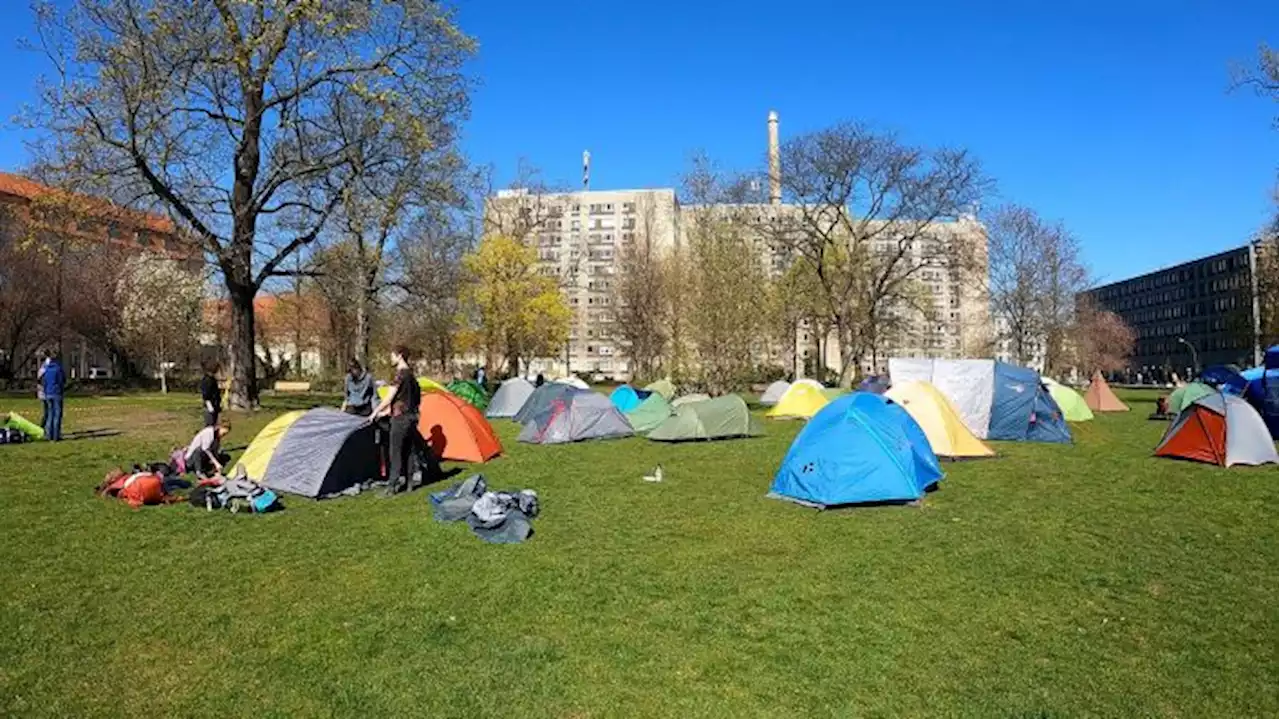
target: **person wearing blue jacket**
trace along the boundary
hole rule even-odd
[[[63,405],[66,380],[65,374],[56,354],[50,353],[40,379],[41,386],[43,390],[45,415],[44,426],[45,440],[60,441],[62,437],[61,432]]]

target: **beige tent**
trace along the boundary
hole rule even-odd
[[[1085,403],[1093,412],[1105,412],[1128,411],[1128,407],[1118,399],[1105,380],[1099,372],[1095,372],[1085,395]]]

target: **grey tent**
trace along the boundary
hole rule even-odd
[[[657,441],[678,441],[723,439],[761,435],[759,424],[751,415],[743,399],[737,395],[726,395],[721,397],[683,405],[675,409],[675,414],[649,433],[648,438]]]
[[[761,396],[759,402],[761,405],[770,406],[776,405],[790,387],[790,383],[782,380],[778,380],[769,385]]]
[[[553,444],[598,439],[620,438],[634,435],[631,426],[608,397],[597,393],[577,391],[554,400],[527,423],[517,438],[521,442],[540,444]]]
[[[485,415],[490,418],[507,418],[514,417],[520,410],[535,390],[534,384],[523,378],[514,378],[503,381],[490,400]]]
[[[678,397],[670,402],[672,408],[676,408],[687,404],[706,401],[712,398],[706,394],[695,393]]]
[[[533,391],[520,409],[512,418],[517,422],[523,424],[527,423],[535,416],[547,409],[555,400],[584,391],[568,384],[553,382],[547,382]]]
[[[351,415],[329,408],[317,408],[305,412],[289,413],[267,427],[252,441],[239,461],[249,476],[273,490],[314,498],[334,494],[366,480],[379,479],[381,472],[381,460],[373,426],[363,417]]]

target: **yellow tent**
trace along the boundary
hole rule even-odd
[[[766,413],[766,417],[777,419],[799,418],[806,419],[810,418],[830,401],[821,389],[815,389],[811,384],[796,382],[784,393],[775,406]]]
[[[933,384],[923,381],[895,382],[885,394],[891,400],[905,409],[923,430],[935,454],[944,457],[956,458],[993,456],[994,452],[970,432],[949,400]]]
[[[423,392],[448,392],[447,388],[439,383],[427,377],[418,377],[417,379],[419,386]],[[377,393],[379,399],[385,399],[386,395],[389,390],[389,385],[385,385],[378,388]]]

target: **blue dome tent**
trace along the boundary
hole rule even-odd
[[[924,433],[906,411],[883,396],[864,392],[856,392],[833,400],[812,417],[795,439],[775,476],[769,496],[815,507],[877,502],[908,501],[918,499],[944,475]]]
[[[1039,374],[1033,370],[1001,362],[995,362],[993,391],[988,438],[998,440],[1014,440],[1065,443],[1071,443],[1071,436],[1062,411],[1042,383]]]
[[[1261,415],[1273,439],[1280,434],[1280,381],[1280,345],[1274,345],[1266,351],[1263,366],[1245,370],[1240,374],[1246,381],[1244,397]]]
[[[625,384],[618,387],[610,394],[609,398],[619,411],[625,413],[633,411],[636,408],[652,393],[644,390],[637,390],[630,386]]]

